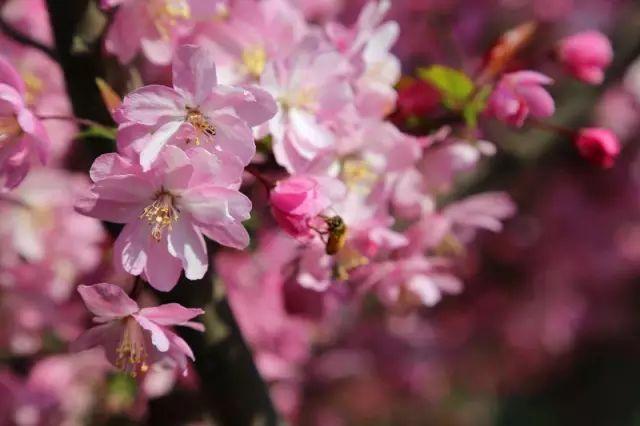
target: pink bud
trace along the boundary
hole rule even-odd
[[[340,182],[325,178],[318,178],[311,176],[300,175],[290,177],[277,183],[269,195],[272,208],[272,214],[282,229],[291,235],[300,238],[312,236],[311,221],[323,211],[329,207],[332,203],[330,190],[333,182],[336,188],[341,187]]]
[[[545,75],[534,71],[519,71],[513,73],[505,74],[497,84],[488,101],[487,112],[498,119],[516,127],[521,127],[529,115],[539,118],[545,118],[553,115],[556,106],[553,99],[543,86],[553,83],[552,79]]]
[[[580,130],[574,142],[581,156],[593,164],[603,168],[609,168],[613,166],[616,158],[619,154],[621,149],[619,140],[613,132],[608,129],[602,128],[585,128]]]
[[[568,72],[576,78],[587,83],[594,84],[600,84],[604,79],[604,71],[610,64],[613,58],[613,51],[609,40],[605,35],[597,31],[586,31],[571,36],[564,39],[559,43],[558,50],[558,56],[561,63]]]

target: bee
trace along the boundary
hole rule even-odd
[[[346,225],[340,216],[334,216],[324,219],[327,227],[328,238],[326,244],[326,253],[329,255],[335,255],[344,247],[347,236],[347,227]]]

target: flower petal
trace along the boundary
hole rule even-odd
[[[146,145],[140,153],[140,163],[144,171],[148,171],[151,167],[151,166],[158,157],[163,148],[171,138],[171,137],[175,135],[184,123],[183,121],[179,121],[170,121],[164,124],[155,131],[150,136]]]
[[[132,92],[125,97],[119,109],[121,116],[127,121],[151,126],[156,125],[167,118],[175,120],[184,115],[184,101],[181,95],[174,90],[168,87],[160,85],[147,85]]]
[[[174,288],[178,281],[182,268],[181,262],[169,253],[167,247],[167,241],[166,236],[160,241],[150,240],[147,247],[148,253],[148,257],[144,271],[149,284],[157,290],[165,292],[170,291]],[[150,234],[147,238],[151,239]]]
[[[134,318],[142,328],[150,332],[151,336],[151,341],[153,345],[157,350],[161,352],[165,352],[169,350],[170,344],[169,340],[163,329],[152,321],[141,315],[133,315]]]
[[[82,285],[78,286],[78,291],[88,309],[95,315],[99,317],[115,319],[125,317],[134,313],[139,310],[138,304],[127,295],[122,288],[116,285],[105,283],[90,285],[92,286]]]
[[[206,245],[201,233],[196,230],[189,218],[183,215],[173,226],[167,237],[169,253],[182,261],[182,266],[188,279],[193,280],[202,279],[208,268],[208,261]]]
[[[180,325],[187,322],[197,316],[204,314],[203,309],[193,308],[187,308],[177,303],[170,303],[157,306],[140,309],[139,315],[144,317],[160,325]]]
[[[140,275],[144,269],[148,259],[147,247],[151,241],[150,231],[146,224],[139,220],[128,224],[123,228],[114,245],[114,261],[120,263],[125,271],[133,275]]]
[[[174,56],[173,71],[173,84],[176,90],[180,92],[185,99],[189,100],[192,107],[198,107],[211,93],[214,88],[217,84],[216,69],[213,59],[214,55],[206,48],[201,46],[185,45],[179,48]]]

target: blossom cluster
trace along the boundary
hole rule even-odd
[[[548,121],[557,110],[552,73],[518,65],[515,59],[535,35],[535,24],[527,23],[508,31],[488,49],[476,74],[435,63],[413,68],[398,42],[403,22],[388,18],[406,10],[388,0],[368,0],[351,18],[337,17],[343,6],[337,1],[267,0],[101,0],[98,6],[109,19],[101,47],[130,78],[122,98],[103,80],[99,85],[114,123],[98,123],[73,116],[60,67],[40,50],[54,47],[45,4],[40,0],[11,0],[2,7],[2,18],[44,46],[38,50],[0,37],[0,103],[0,235],[8,246],[0,254],[0,346],[10,356],[29,356],[67,348],[74,353],[41,359],[26,378],[0,372],[0,387],[11,397],[0,403],[0,422],[8,415],[18,424],[37,424],[41,418],[86,418],[91,410],[139,416],[149,398],[168,392],[175,383],[197,386],[188,376],[195,353],[174,328],[185,327],[203,333],[203,309],[171,302],[175,286],[224,284],[230,305],[280,413],[294,420],[299,412],[304,380],[343,376],[339,367],[361,362],[354,354],[363,346],[399,346],[406,355],[388,375],[399,387],[416,388],[426,380],[428,364],[411,360],[411,350],[419,352],[432,343],[431,337],[407,325],[407,339],[375,334],[389,324],[364,324],[362,312],[372,308],[390,316],[416,314],[464,291],[468,256],[480,231],[501,232],[505,222],[516,214],[516,202],[499,188],[476,190],[469,182],[487,167],[501,147],[486,128],[498,122],[514,130],[530,126],[569,138],[576,154],[604,170],[613,167],[621,149],[617,135],[606,127],[566,128]],[[596,30],[571,33],[550,48],[558,71],[591,86],[603,83],[614,53],[608,38]],[[81,396],[97,388],[109,395],[119,377],[131,378],[140,391],[126,402],[83,398],[74,405],[60,396],[62,386]],[[96,131],[114,143],[110,152],[75,163]],[[313,359],[314,344],[333,341],[347,335],[351,343]],[[345,330],[343,319],[358,314],[356,338]],[[375,362],[384,363],[395,355],[387,353]],[[87,327],[87,310],[92,314],[92,327]],[[415,338],[416,348],[404,343]]]

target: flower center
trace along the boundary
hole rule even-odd
[[[15,116],[10,116],[0,117],[0,142],[6,139],[16,136],[20,135],[22,133],[22,129],[19,124]]]
[[[214,125],[210,123],[204,115],[197,108],[187,107],[187,112],[185,120],[193,126],[196,130],[197,135],[194,141],[196,145],[200,145],[200,136],[202,135],[206,138],[213,138],[216,134],[216,129]]]
[[[43,80],[33,73],[28,71],[21,74],[25,84],[26,92],[25,96],[25,100],[28,105],[33,105],[37,100],[43,92],[44,88],[44,84]]]
[[[279,99],[285,109],[296,108],[302,109],[304,110],[313,111],[316,103],[316,98],[317,92],[314,87],[305,87],[298,90],[288,93]]]
[[[172,230],[172,224],[179,219],[179,211],[174,205],[174,197],[163,190],[159,192],[159,193],[153,203],[146,207],[140,217],[142,219],[146,219],[151,228],[151,236],[157,241],[161,240],[165,229]]]
[[[151,2],[149,6],[149,12],[156,28],[162,37],[166,39],[170,38],[171,31],[180,21],[190,19],[191,17],[191,12],[189,4],[187,0],[157,0]]]
[[[116,367],[122,371],[129,374],[135,378],[139,373],[143,374],[147,372],[150,366],[146,363],[147,357],[144,342],[144,337],[141,328],[133,318],[129,317],[124,320],[125,322],[124,332],[116,351]]]
[[[258,78],[262,75],[267,61],[267,57],[266,50],[260,45],[249,47],[244,49],[241,56],[243,64],[247,72],[253,77]]]
[[[343,162],[341,173],[342,178],[349,188],[353,190],[359,190],[366,194],[372,185],[377,181],[377,175],[372,170],[370,166],[365,161],[356,159],[348,159]]]

